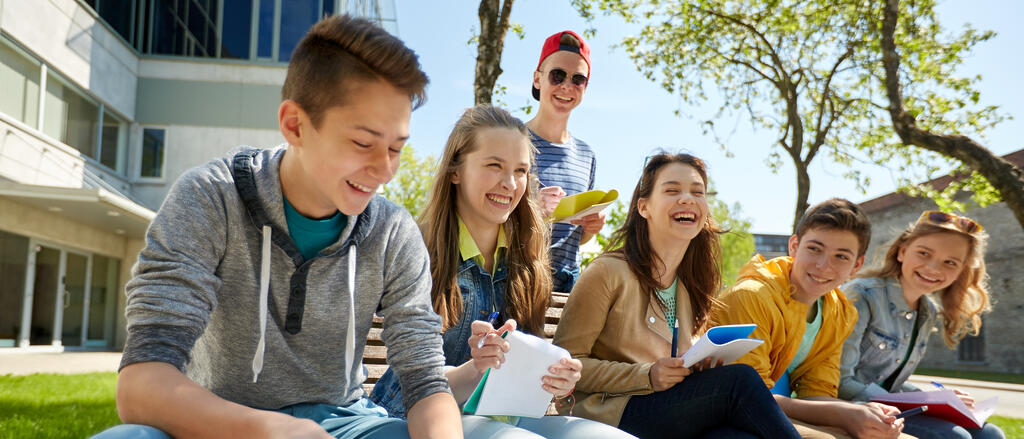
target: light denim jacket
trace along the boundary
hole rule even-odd
[[[457,283],[462,293],[463,311],[460,320],[442,334],[445,366],[458,366],[471,359],[471,350],[467,340],[472,335],[471,324],[473,320],[486,320],[492,310],[503,311],[505,304],[505,293],[507,272],[503,257],[496,264],[494,277],[471,258],[462,262],[458,268]],[[398,379],[390,367],[373,388],[370,399],[387,410],[392,417],[406,418],[405,408],[402,403],[402,394]],[[502,314],[494,324],[499,328],[507,317]]]
[[[873,396],[894,392],[917,391],[917,387],[905,382],[923,358],[933,328],[938,320],[937,307],[927,294],[919,301],[917,310],[911,310],[906,303],[899,280],[895,278],[860,278],[847,284],[841,289],[854,304],[858,312],[858,320],[852,332],[844,343],[840,368],[841,376],[838,394],[839,398],[856,401],[867,401]],[[908,350],[914,323],[918,321],[918,313],[923,313],[916,340],[909,358],[891,388],[883,388],[882,384],[900,365]]]

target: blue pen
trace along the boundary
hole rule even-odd
[[[928,405],[924,405],[904,411],[894,416],[898,419],[904,418],[922,413],[928,410]]]
[[[490,313],[487,321],[491,326],[493,331],[493,326],[499,314],[497,311]],[[487,334],[485,333],[478,342],[477,348],[479,349],[483,347],[485,339]]]
[[[678,335],[679,324],[678,319],[675,319],[674,326],[672,334],[671,353],[673,358],[677,357]]]
[[[935,381],[931,381],[931,384],[936,387],[940,389],[944,389],[945,387],[940,383]]]

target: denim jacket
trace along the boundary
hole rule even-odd
[[[918,391],[916,387],[905,381],[912,374],[925,354],[929,338],[938,320],[937,306],[927,294],[919,301],[917,310],[911,310],[907,304],[898,278],[861,278],[847,284],[841,289],[853,301],[859,316],[853,331],[844,343],[840,368],[841,376],[838,394],[840,398],[856,401],[867,401],[873,396],[893,392]],[[883,382],[898,369],[908,350],[915,322],[919,322],[918,334],[906,364],[890,388],[882,388]],[[918,312],[923,314],[918,320]]]
[[[460,320],[442,334],[445,366],[458,366],[471,359],[471,350],[467,340],[472,335],[471,324],[473,320],[485,320],[492,311],[503,312],[505,304],[505,294],[507,270],[503,258],[496,262],[494,277],[471,258],[463,261],[458,268],[457,283],[462,293],[463,309]],[[404,418],[406,414],[399,381],[390,367],[375,385],[370,396],[372,401],[388,410],[390,416]],[[501,326],[506,318],[502,312],[494,326]]]

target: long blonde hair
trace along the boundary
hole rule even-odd
[[[448,329],[461,319],[463,303],[457,280],[457,271],[461,261],[459,250],[459,231],[456,207],[456,185],[452,183],[452,176],[464,164],[466,155],[476,150],[477,133],[488,128],[503,128],[517,130],[528,140],[528,131],[521,121],[502,109],[483,104],[467,110],[456,123],[448,139],[431,192],[429,201],[419,220],[425,243],[430,256],[433,284],[431,294],[434,310],[442,317],[444,330]],[[536,176],[531,173],[526,189],[520,201],[503,225],[508,245],[505,258],[507,272],[504,315],[517,321],[521,330],[538,335],[543,334],[545,314],[550,301],[552,285],[548,255],[549,227],[542,217],[533,195],[537,184]],[[536,150],[531,144],[530,156],[533,163]]]
[[[967,335],[978,335],[982,324],[981,315],[991,311],[991,307],[987,283],[988,278],[984,258],[988,235],[982,230],[971,233],[966,233],[956,228],[952,223],[938,224],[921,221],[911,225],[891,242],[879,267],[866,271],[857,277],[901,278],[902,264],[898,259],[900,249],[905,248],[917,238],[940,233],[949,233],[967,237],[969,244],[969,250],[960,275],[951,285],[938,293],[941,302],[944,331],[943,335],[945,344],[952,349]]]

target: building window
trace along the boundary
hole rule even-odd
[[[166,130],[161,128],[144,128],[142,137],[140,177],[147,178],[161,178],[163,175],[163,168],[166,139]]]
[[[99,105],[77,91],[55,75],[48,75],[47,80],[44,110],[43,132],[53,138],[77,150],[88,157],[98,161],[98,128],[100,109]]]
[[[252,0],[224,0],[222,20],[222,31],[221,58],[246,59],[250,58],[250,44],[253,4]]]
[[[958,360],[962,362],[985,362],[984,350],[985,338],[985,325],[983,324],[980,331],[977,336],[968,336],[961,340],[957,348],[958,354]]]
[[[0,44],[0,112],[12,117],[33,128],[37,128],[41,70],[41,64],[34,59],[2,40]]]
[[[282,8],[280,16],[280,38],[278,61],[283,62],[289,62],[291,54],[298,42],[313,25],[318,21],[322,7],[319,0],[293,0],[288,3],[288,8]]]
[[[112,113],[108,111],[104,111],[99,162],[120,174],[125,174],[125,170],[127,159],[127,149],[128,125],[126,121]]]

